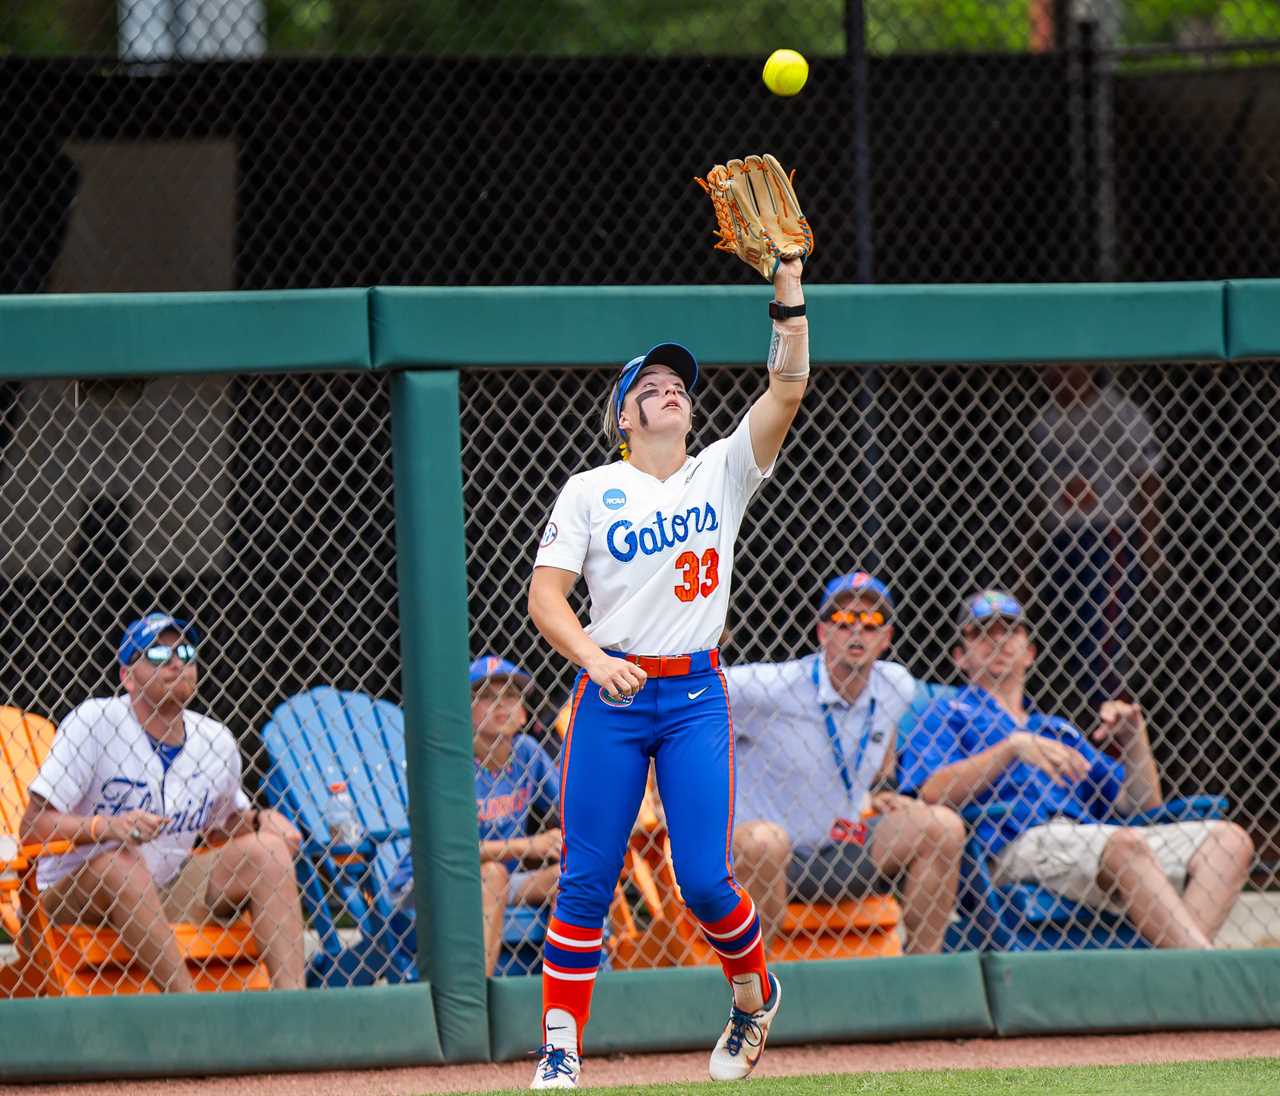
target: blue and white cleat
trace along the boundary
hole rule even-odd
[[[540,1060],[536,1069],[530,1089],[577,1089],[581,1068],[581,1063],[578,1055],[573,1051],[554,1047],[548,1044],[539,1049]]]
[[[772,992],[767,1006],[755,1012],[746,1012],[731,1006],[730,1018],[710,1057],[709,1070],[711,1079],[725,1081],[744,1079],[752,1072],[761,1057],[770,1026],[778,1010],[781,997],[780,982],[771,972],[769,978]]]

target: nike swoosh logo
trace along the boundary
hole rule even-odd
[[[688,692],[687,696],[689,700],[695,700],[705,693],[709,687],[705,687],[695,692]]]

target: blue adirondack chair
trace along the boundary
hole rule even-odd
[[[996,886],[992,881],[986,856],[980,844],[971,835],[962,860],[957,900],[957,920],[948,928],[945,950],[986,950],[1009,951],[1141,948],[1149,946],[1126,919],[1110,912],[1078,904],[1037,883],[1022,883]],[[1224,817],[1229,803],[1222,797],[1198,796],[1187,799],[1173,799],[1154,809],[1130,816],[1118,817],[1114,821],[1142,825]],[[954,686],[921,682],[899,729],[899,747],[926,709],[935,702],[952,698],[959,690]],[[996,820],[1010,808],[1006,804],[967,805],[960,814],[973,831],[981,820]]]
[[[267,799],[297,825],[305,837],[298,873],[306,914],[321,943],[308,966],[308,985],[367,985],[381,977],[391,982],[416,981],[416,933],[413,918],[402,909],[391,884],[409,847],[403,711],[395,704],[322,685],[282,702],[262,733],[272,765],[265,788]],[[548,917],[546,908],[508,907],[504,919],[503,945],[494,974],[499,975],[539,974]],[[330,783],[346,781],[367,836],[356,851],[330,844],[324,819]],[[359,943],[347,947],[339,936],[335,907],[346,910],[360,931]]]
[[[396,915],[395,900],[386,884],[409,846],[403,714],[395,704],[323,685],[287,699],[275,709],[262,734],[271,764],[264,790],[267,799],[299,828],[305,838],[297,869],[304,907],[321,946],[308,964],[308,985],[368,985],[381,978],[393,983],[417,980],[413,949],[404,945],[405,917]],[[353,848],[331,844],[324,818],[331,782],[346,782],[366,835],[360,845]],[[344,911],[359,931],[359,942],[347,947],[340,938],[338,922]]]

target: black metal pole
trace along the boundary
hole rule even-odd
[[[853,280],[857,283],[873,282],[874,258],[874,243],[871,204],[871,164],[867,102],[868,84],[865,7],[864,0],[846,0],[845,19],[846,54],[851,70],[853,149],[854,219],[855,231]]]

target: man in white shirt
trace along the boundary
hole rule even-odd
[[[252,912],[254,933],[274,988],[304,987],[303,928],[293,862],[302,837],[278,812],[252,808],[241,787],[241,762],[236,742],[228,727],[187,708],[197,691],[196,631],[188,622],[155,612],[128,626],[118,650],[119,676],[125,695],[85,700],[62,721],[49,753],[29,787],[30,801],[21,825],[23,842],[70,841],[71,852],[41,858],[36,878],[43,905],[56,923],[103,923],[115,929],[161,991],[188,992],[194,988],[169,922],[231,917],[243,906]],[[193,856],[197,835],[212,848]]]
[[[928,806],[892,792],[898,725],[914,697],[915,681],[901,664],[881,660],[892,640],[893,599],[885,583],[862,571],[833,578],[823,590],[817,627],[820,651],[800,660],[726,668],[734,717],[738,783],[734,852],[735,869],[757,904],[767,939],[777,930],[789,900],[831,902],[889,891],[900,874],[908,952],[921,954],[939,952],[954,906],[965,828],[955,811]]]

